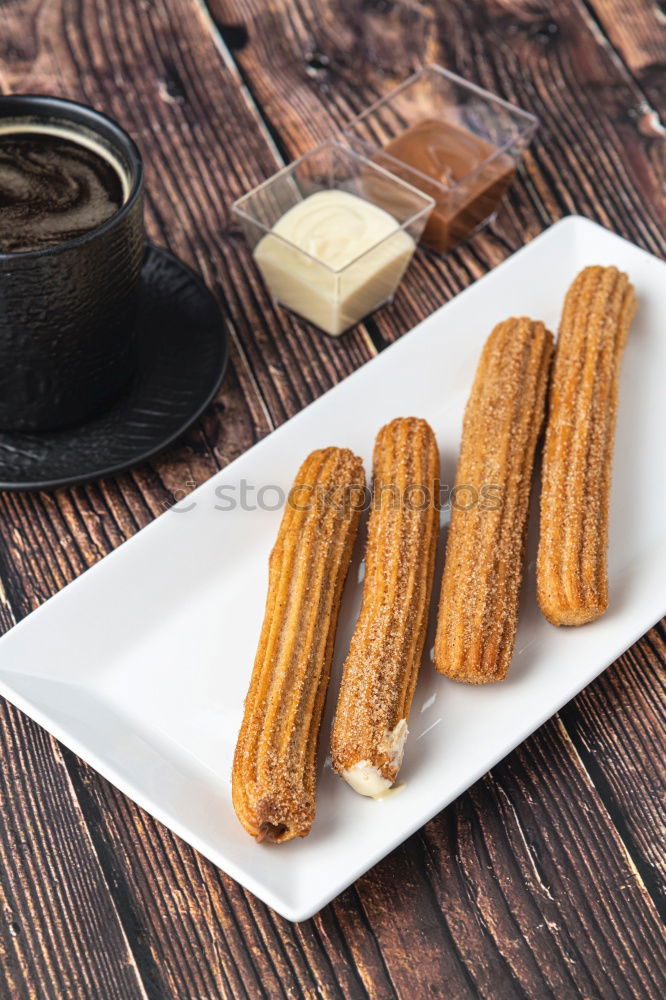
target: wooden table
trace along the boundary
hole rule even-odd
[[[182,441],[158,458],[118,477],[54,493],[0,494],[0,616],[6,629],[162,511],[559,217],[577,211],[664,256],[665,187],[666,27],[664,4],[651,0],[439,0],[210,0],[86,0],[11,0],[0,5],[0,87],[7,92],[53,92],[93,104],[115,116],[140,141],[147,163],[149,236],[200,269],[224,308],[232,344],[231,368],[215,402]],[[0,997],[44,1000],[158,998],[209,1000],[221,997],[427,998],[665,998],[666,952],[659,914],[666,901],[664,786],[664,625],[653,629],[590,687],[463,796],[312,920],[288,924],[192,850],[6,702],[0,708]],[[234,198],[322,139],[424,61],[436,60],[540,116],[541,128],[500,219],[463,249],[442,260],[419,253],[395,303],[337,342],[318,336],[270,305],[228,208]]]

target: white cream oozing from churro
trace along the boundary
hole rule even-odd
[[[362,760],[341,772],[343,778],[357,793],[374,798],[380,798],[391,788],[393,781],[383,776],[379,768],[367,760]],[[408,732],[406,719],[401,719],[392,731],[386,731],[378,748],[379,752],[387,755],[391,768],[396,776],[401,766]]]

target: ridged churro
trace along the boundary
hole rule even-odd
[[[626,275],[615,268],[595,266],[584,269],[572,283],[565,300],[554,361],[543,462],[539,551],[537,563],[538,602],[546,618],[555,625],[578,625],[593,620],[606,610],[608,602],[607,558],[609,496],[621,357],[636,306],[635,292]]]
[[[269,564],[269,581],[265,615],[235,754],[232,775],[233,806],[243,826],[255,839],[282,842],[309,833],[315,813],[316,749],[328,682],[342,589],[347,574],[362,503],[365,482],[362,461],[349,450],[331,447],[313,452],[303,463],[292,488]]]
[[[414,418],[398,418],[381,429],[374,445],[373,500],[369,523],[362,605],[344,668],[332,736],[332,761],[334,769],[359,793],[376,797],[384,793],[394,782],[402,761],[408,718],[423,650],[432,585],[439,522],[438,515],[439,458],[434,434],[425,420]]]
[[[460,456],[451,503],[452,509],[441,592],[435,648],[435,661],[438,671],[454,679],[477,684],[504,679],[514,650],[530,490],[535,448],[542,425],[553,338],[541,322],[511,318],[497,325],[485,344],[465,412]]]

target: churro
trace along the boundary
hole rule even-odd
[[[477,684],[504,679],[513,653],[517,626],[519,589],[522,576],[527,516],[535,448],[542,425],[549,367],[552,353],[552,335],[541,322],[511,318],[497,325],[485,344],[465,412],[460,456],[451,503],[451,518],[439,607],[435,652],[437,671],[457,680]]]
[[[398,418],[381,429],[375,443],[373,473],[373,500],[369,523],[362,605],[344,667],[333,730],[331,751],[333,767],[357,792],[377,798],[393,784],[401,765],[407,732],[407,723],[423,649],[433,577],[438,525],[439,458],[435,437],[429,425],[420,418]]]
[[[313,452],[303,463],[290,493],[269,564],[269,581],[265,615],[235,754],[232,775],[233,804],[242,826],[259,841],[283,842],[309,833],[315,814],[316,748],[328,682],[342,589],[349,566],[365,485],[362,461],[349,450],[331,447]]]
[[[554,362],[543,462],[540,531],[537,567],[538,602],[546,618],[555,625],[578,625],[593,620],[606,610],[608,602],[607,557],[609,496],[621,357],[636,306],[636,294],[626,275],[613,267],[594,266],[583,269],[570,287],[565,300]]]

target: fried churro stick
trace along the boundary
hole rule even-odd
[[[542,323],[525,318],[507,320],[496,326],[483,348],[464,418],[461,452],[452,499],[452,510],[440,600],[434,658],[438,671],[456,680],[478,684],[504,679],[513,653],[517,623],[519,590],[522,574],[527,515],[535,448],[543,421],[546,389],[552,350],[552,336]]]
[[[235,754],[232,775],[232,797],[237,816],[248,832],[259,841],[283,842],[309,833],[315,814],[316,748],[328,682],[342,589],[349,566],[365,482],[362,461],[349,450],[331,447],[313,452],[302,464],[290,494],[270,560],[268,592],[265,615]]]
[[[332,736],[332,761],[334,769],[359,793],[376,797],[384,793],[395,780],[402,761],[409,713],[422,654],[432,585],[439,522],[438,515],[439,456],[433,431],[423,419],[398,418],[381,429],[374,448],[373,505],[370,515],[362,605],[343,672]]]
[[[542,475],[540,538],[537,565],[538,602],[546,618],[555,625],[578,625],[593,620],[606,610],[608,602],[607,560],[609,495],[621,356],[636,306],[636,294],[626,275],[613,267],[593,267],[584,268],[570,287],[565,300],[554,361]]]

